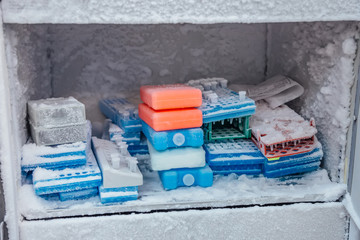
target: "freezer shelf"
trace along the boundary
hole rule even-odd
[[[180,211],[161,213],[104,216],[61,219],[56,219],[44,221],[21,221],[20,226],[20,233],[21,239],[26,240],[34,239],[38,240],[90,239],[157,239],[262,239],[284,239],[301,240],[305,239],[330,240],[344,240],[346,233],[346,211],[341,203],[312,204],[308,203],[282,206],[223,209]]]
[[[246,206],[306,202],[328,202],[338,200],[346,192],[346,185],[332,182],[329,180],[327,170],[320,170],[306,174],[297,176],[287,177],[280,179],[270,179],[262,177],[238,176],[234,174],[227,176],[215,176],[214,185],[209,188],[194,187],[188,188],[181,188],[170,191],[164,191],[160,180],[156,172],[152,172],[142,169],[144,177],[144,185],[139,187],[139,199],[122,204],[105,206],[101,204],[98,196],[87,200],[60,202],[47,201],[36,196],[31,185],[23,185],[20,190],[20,211],[23,217],[27,220],[54,218],[70,216],[79,216],[134,212],[148,212],[160,210],[170,210],[202,208],[213,208],[235,206]]]

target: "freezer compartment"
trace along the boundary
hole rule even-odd
[[[18,189],[20,212],[27,219],[38,219],[59,216],[72,216],[136,211],[143,212],[161,209],[183,209],[201,207],[218,207],[301,202],[319,202],[336,201],[344,194],[346,187],[343,183],[346,179],[346,148],[348,143],[347,132],[351,123],[352,99],[352,88],[358,67],[356,63],[359,24],[355,22],[315,22],[309,23],[255,24],[229,24],[195,25],[189,24],[167,25],[27,25],[5,24],[6,50],[10,82],[11,102],[15,145],[17,149],[17,162],[13,163],[17,173],[15,182]],[[102,98],[125,97],[134,103],[139,103],[139,87],[146,84],[183,83],[189,80],[208,77],[222,77],[228,79],[230,87],[237,88],[252,84],[258,84],[277,74],[287,75],[304,86],[305,94],[288,104],[307,119],[314,117],[319,132],[318,137],[323,146],[324,156],[322,163],[324,169],[298,177],[283,180],[271,180],[261,177],[232,176],[215,178],[214,186],[205,190],[198,188],[182,188],[165,193],[155,172],[149,172],[149,180],[144,179],[145,185],[139,188],[140,200],[110,207],[101,206],[97,198],[93,198],[88,202],[77,202],[73,208],[67,203],[48,202],[35,196],[30,185],[20,186],[20,149],[29,137],[26,109],[26,101],[43,98],[73,96],[86,105],[86,117],[92,121],[94,135],[100,136],[104,118],[99,109],[98,102]],[[25,204],[26,199],[31,199],[31,204]]]

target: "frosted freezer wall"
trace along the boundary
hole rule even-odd
[[[314,117],[319,132],[317,136],[323,145],[324,151],[323,167],[329,170],[330,177],[335,181],[346,182],[346,168],[349,160],[346,151],[349,151],[351,145],[347,136],[352,117],[352,97],[355,97],[355,89],[353,89],[355,75],[358,71],[359,62],[355,62],[358,53],[359,23],[343,22],[317,22],[319,23],[281,24],[270,24],[269,28],[268,65],[268,76],[280,73],[290,76],[302,84],[305,88],[305,94],[298,100],[290,104],[302,115],[307,118]]]
[[[74,96],[86,104],[88,118],[99,126],[104,117],[99,112],[97,103],[100,98],[116,95],[124,95],[136,101],[140,84],[182,82],[192,79],[207,77],[224,77],[237,84],[257,84],[276,74],[286,74],[303,84],[307,90],[301,99],[293,101],[291,105],[307,118],[314,117],[320,132],[319,137],[325,148],[325,158],[323,166],[327,168],[333,180],[338,181],[342,180],[345,156],[346,136],[349,124],[350,102],[350,93],[354,80],[354,64],[358,35],[358,24],[349,22],[334,23],[322,22],[316,23],[261,24],[165,25],[15,25],[9,24],[5,25],[6,48],[12,93],[12,104],[16,142],[18,149],[25,142],[28,135],[26,120],[26,100],[49,97]],[[339,96],[340,102],[332,96]]]

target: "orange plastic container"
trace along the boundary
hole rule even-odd
[[[139,105],[139,117],[144,121],[152,128],[156,131],[160,131],[180,129],[199,127],[202,126],[202,113],[199,109],[193,108],[182,109],[162,110],[156,111],[143,103]]]
[[[167,85],[153,85],[143,86],[140,88],[140,92],[141,100],[153,109],[158,110],[174,109],[199,107],[202,103],[202,94],[199,89],[182,84],[171,84]]]

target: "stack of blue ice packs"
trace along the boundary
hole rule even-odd
[[[123,98],[113,98],[109,99],[103,99],[99,102],[99,106],[101,111],[107,118],[111,119],[112,123],[109,128],[109,136],[111,141],[115,142],[120,141],[124,141],[129,145],[128,149],[131,155],[143,155],[148,154],[148,151],[146,141],[141,133],[142,128],[141,121],[138,115],[137,107],[125,99]]]
[[[266,159],[261,152],[253,142],[249,139],[229,139],[227,140],[219,140],[212,142],[204,144],[204,149],[206,153],[206,161],[213,171],[215,175],[216,174],[226,175],[231,173],[242,174],[247,174],[254,175],[261,174],[264,163]]]
[[[51,170],[40,168],[35,169],[33,173],[33,182],[35,193],[38,195],[47,195],[57,193],[63,193],[68,192],[66,199],[74,199],[78,196],[84,197],[82,194],[78,194],[77,191],[81,191],[87,189],[95,188],[101,185],[102,179],[101,173],[95,158],[90,148],[87,151],[87,160],[86,165],[80,167],[74,168],[68,168],[61,170]]]
[[[84,164],[75,166],[70,164],[66,166],[66,161],[62,161],[63,164],[54,168],[53,158],[72,159],[72,156],[79,156],[73,153],[78,153],[71,147],[73,155],[69,155],[69,151],[67,152],[59,153],[59,149],[66,149],[68,148],[61,145],[55,146],[51,153],[45,156],[48,156],[43,158],[45,161],[33,171],[33,182],[35,193],[47,199],[60,199],[61,201],[70,200],[75,200],[87,198],[98,194],[97,187],[101,185],[102,179],[101,173],[91,148],[91,125],[89,120],[87,126],[88,129],[86,145],[85,143],[74,144],[75,146],[80,145],[81,147],[85,146],[83,150],[85,153],[86,151]],[[42,151],[35,151],[34,154],[41,155]],[[60,157],[53,157],[57,154],[62,156]],[[23,160],[27,155],[23,155]],[[30,164],[25,166],[31,166]]]
[[[320,165],[323,154],[322,148],[320,143],[318,143],[318,147],[311,151],[312,152],[302,153],[294,155],[282,157],[280,158],[266,159],[264,166],[264,176],[271,178],[279,177],[288,175],[292,174],[309,172],[318,169]]]

